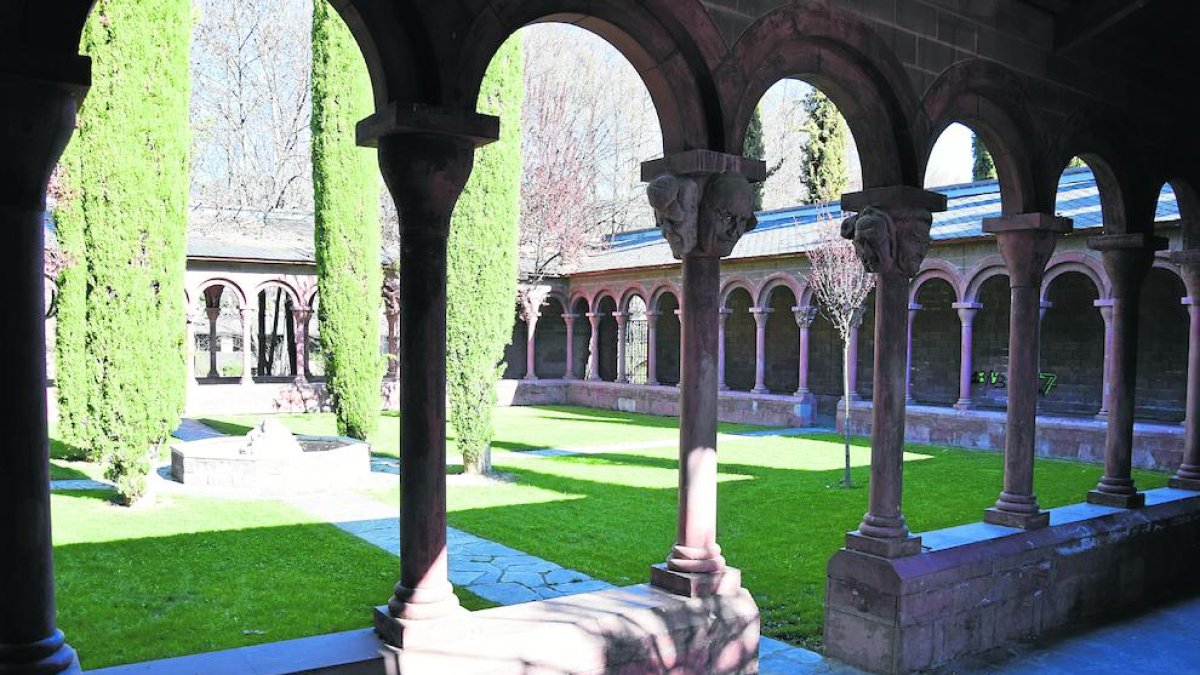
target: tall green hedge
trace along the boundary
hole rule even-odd
[[[372,153],[355,145],[355,124],[373,111],[372,89],[363,58],[348,28],[326,0],[315,0],[313,13],[312,150],[315,222],[315,244],[319,294],[318,315],[328,386],[340,434],[364,439],[375,430],[380,413],[380,385],[386,363],[380,351],[379,323],[382,276],[379,219],[379,177]]]
[[[484,79],[477,106],[480,112],[499,116],[502,120],[500,140],[477,151],[472,174],[453,215],[448,245],[447,380],[450,401],[449,416],[468,472],[479,473],[489,471],[496,382],[500,375],[500,362],[511,337],[515,312],[519,203],[522,163],[520,145],[520,116],[524,92],[521,36],[515,34],[496,53]]]
[[[67,440],[103,462],[105,473],[128,503],[139,499],[145,492],[153,454],[177,424],[185,396],[185,355],[184,274],[190,151],[189,110],[189,49],[191,37],[191,9],[189,0],[126,1],[98,0],[82,35],[82,51],[93,58],[93,86],[79,114],[79,127],[63,161],[63,198],[56,212],[61,247],[76,263],[63,274],[58,323],[58,377],[61,426]]]
[[[808,202],[813,203],[837,200],[848,184],[846,149],[849,133],[845,120],[832,102],[825,94],[814,88],[806,98],[804,104],[807,117],[804,128],[808,136],[801,168],[801,179],[808,191]]]

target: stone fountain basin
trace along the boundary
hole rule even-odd
[[[180,441],[171,444],[171,475],[178,481],[190,487],[245,491],[260,493],[362,487],[371,474],[370,444],[349,437],[295,436],[304,452],[248,454],[238,452],[245,443],[245,437],[230,436],[186,442]]]

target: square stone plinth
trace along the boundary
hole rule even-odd
[[[1049,526],[1050,516],[1049,511],[1040,511],[1033,513],[1015,513],[994,508],[985,509],[984,522],[997,525],[1027,530],[1038,529]]]
[[[679,572],[668,569],[665,563],[651,565],[651,586],[681,596],[695,598],[736,593],[741,589],[741,573],[739,569],[727,567],[720,572],[704,574]]]
[[[1126,509],[1133,509],[1142,508],[1145,504],[1145,494],[1141,492],[1126,495],[1106,493],[1098,490],[1092,490],[1087,495],[1087,503]]]
[[[1171,477],[1168,483],[1169,487],[1182,490],[1196,491],[1200,492],[1200,480]]]
[[[437,619],[415,620],[400,619],[392,617],[386,604],[374,608],[374,626],[376,632],[385,643],[400,648],[406,648],[439,642],[455,634],[457,621],[467,614],[466,610],[461,608],[445,617]]]
[[[845,545],[847,549],[858,551],[885,558],[897,558],[915,555],[922,551],[921,537],[909,535],[903,538],[881,538],[864,535],[857,531],[846,533]]]

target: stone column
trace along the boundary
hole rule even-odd
[[[859,336],[864,314],[859,311],[852,319],[848,336],[846,353],[847,371],[846,375],[850,383],[850,401],[860,401],[861,397],[857,390],[858,359],[859,349]]]
[[[718,335],[718,371],[717,375],[718,379],[718,391],[728,391],[726,380],[725,366],[726,362],[726,324],[729,317],[732,313],[732,310],[725,308],[719,308]]]
[[[793,313],[799,329],[799,349],[798,388],[794,395],[804,399],[811,399],[815,398],[811,393],[808,387],[810,364],[810,329],[818,313],[817,306],[793,306]]]
[[[876,275],[875,338],[875,362],[873,382],[871,456],[868,510],[857,530],[846,535],[846,548],[877,556],[892,558],[918,554],[921,550],[920,538],[910,534],[901,508],[905,427],[906,340],[910,281],[917,273],[928,250],[932,212],[945,210],[946,196],[909,186],[874,189],[843,195],[841,208],[859,214],[846,219],[842,226],[842,234],[854,240],[856,249],[865,266]]]
[[[626,312],[617,311],[612,313],[617,325],[617,358],[616,381],[622,383],[628,383],[626,356],[627,322],[629,316]]]
[[[1152,266],[1155,252],[1166,248],[1167,240],[1148,233],[1131,233],[1096,236],[1088,238],[1088,247],[1100,251],[1112,286],[1112,311],[1113,337],[1111,358],[1108,370],[1111,392],[1106,440],[1105,472],[1096,489],[1088,493],[1087,502],[1122,508],[1139,508],[1145,504],[1145,494],[1138,491],[1132,478],[1132,460],[1137,361],[1138,321],[1142,285]]]
[[[961,326],[960,349],[960,367],[959,398],[953,407],[959,410],[969,410],[974,407],[971,396],[971,389],[973,369],[973,322],[982,305],[975,302],[954,303],[952,307],[957,310]]]
[[[453,615],[461,611],[449,580],[446,522],[446,302],[447,244],[452,210],[470,174],[475,147],[497,139],[500,120],[466,111],[394,103],[358,125],[359,143],[378,144],[382,173],[401,215],[401,267],[405,272],[401,292],[401,429],[400,580],[385,608],[376,608],[375,628],[387,643],[400,647],[410,646],[428,635],[445,635],[445,629],[430,626],[429,621]]]
[[[527,335],[526,336],[526,373],[524,377],[525,380],[537,380],[536,369],[536,328],[540,313],[535,311],[526,316]]]
[[[1041,284],[1046,265],[1055,250],[1058,236],[1071,230],[1071,220],[1043,213],[1026,213],[1004,217],[983,219],[983,228],[987,232],[995,234],[1009,273],[1010,285],[1010,323],[1005,462],[1003,490],[994,506],[985,511],[984,522],[1023,529],[1035,529],[1048,525],[1049,513],[1041,510],[1033,491],[1033,478],[1038,390],[1040,322],[1044,311],[1040,296]]]
[[[590,324],[590,331],[589,354],[587,362],[587,368],[586,379],[590,381],[598,381],[602,378],[600,377],[599,358],[599,330],[601,314],[596,312],[587,312],[586,315]]]
[[[186,374],[188,387],[195,384],[196,373],[195,370],[195,325],[198,317],[195,314],[194,308],[189,305],[186,309],[186,317],[185,324],[186,328],[185,339]]]
[[[0,672],[43,674],[81,671],[74,650],[66,644],[63,633],[57,628],[50,509],[43,262],[46,189],[50,174],[74,129],[77,98],[86,91],[86,85],[72,85],[2,73],[0,89],[0,148],[0,224],[5,234],[0,271],[0,302],[10,326],[0,333],[0,350],[10,357],[6,369],[6,403],[0,410],[5,436],[0,453],[0,597]],[[47,74],[54,68],[53,63],[41,63]]]
[[[1187,284],[1189,295],[1182,300],[1188,308],[1190,320],[1185,428],[1184,437],[1184,452],[1181,464],[1176,474],[1168,482],[1172,488],[1200,491],[1200,298],[1195,295],[1200,289],[1200,251],[1196,250],[1175,251],[1170,257],[1179,265]]]
[[[309,321],[312,315],[312,310],[304,308],[293,308],[292,313],[294,336],[296,342],[295,365],[295,382],[299,384],[307,383],[308,374],[308,337]]]
[[[574,363],[574,322],[580,315],[568,312],[562,315],[566,331],[566,364],[563,379],[568,380],[572,380],[577,379],[573,369]]]
[[[1111,357],[1113,345],[1113,299],[1098,299],[1092,303],[1098,308],[1104,323],[1104,350],[1102,372],[1101,406],[1096,416],[1097,419],[1107,421],[1108,417],[1111,398],[1111,385],[1109,377],[1109,369],[1111,365]]]
[[[759,308],[753,307],[749,309],[754,320],[756,329],[755,338],[755,384],[751,393],[764,394],[769,391],[765,386],[766,331],[767,323],[773,310],[769,308]]]
[[[750,180],[763,180],[766,166],[760,161],[703,150],[692,150],[642,164],[643,180],[652,180],[647,191],[656,219],[676,258],[682,260],[682,288],[681,353],[679,503],[676,541],[665,563],[651,567],[651,584],[663,590],[692,597],[737,592],[741,585],[740,571],[727,566],[716,539],[717,521],[717,413],[720,352],[720,258],[729,255],[744,232],[756,226]]]
[[[906,395],[905,393],[906,404],[914,403],[911,391],[912,363],[912,336],[913,326],[916,316],[923,306],[915,302],[910,302],[908,306],[909,311],[906,342]]]
[[[208,378],[218,378],[220,375],[217,362],[219,349],[217,324],[220,313],[220,307],[206,307],[206,314],[208,321],[209,367]]]
[[[657,360],[656,356],[657,336],[657,320],[661,313],[657,311],[649,311],[646,313],[647,327],[647,380],[646,384],[651,386],[658,385],[657,376]]]
[[[396,375],[398,371],[398,341],[399,337],[398,333],[399,311],[390,311],[386,313],[387,333],[387,341],[388,359],[386,375],[392,377]]]
[[[240,314],[242,325],[242,338],[243,342],[242,359],[242,373],[240,381],[243,386],[253,384],[252,363],[253,352],[251,348],[253,331],[253,323],[257,315],[257,308],[251,307],[241,307]]]

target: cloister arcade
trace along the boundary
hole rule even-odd
[[[401,214],[402,435],[399,584],[374,615],[379,641],[338,661],[325,649],[288,645],[289,668],[302,672],[511,672],[532,667],[565,672],[757,672],[760,614],[737,566],[753,567],[718,544],[718,413],[725,403],[719,388],[790,389],[790,358],[796,358],[797,390],[808,353],[810,389],[818,385],[819,320],[810,327],[808,352],[770,356],[768,334],[790,342],[784,306],[809,307],[797,278],[768,288],[785,261],[766,257],[754,273],[721,259],[755,249],[750,184],[765,179],[765,164],[742,155],[748,122],[765,91],[781,78],[800,77],[821,88],[844,114],[859,148],[864,189],[841,196],[845,227],[877,282],[869,331],[859,331],[860,378],[870,378],[871,466],[865,513],[826,565],[825,654],[881,673],[919,670],[1128,607],[1197,590],[1200,555],[1200,326],[1199,149],[1193,118],[1200,96],[1193,86],[1195,6],[1179,0],[1097,5],[1087,0],[1018,0],[977,4],[931,0],[747,2],[726,0],[537,0],[528,2],[339,0],[333,4],[357,38],[374,83],[376,112],[358,126],[359,143],[377,149],[382,173]],[[539,20],[572,22],[609,40],[640,72],[659,115],[664,155],[641,164],[650,200],[679,267],[677,295],[646,287],[647,376],[679,366],[679,503],[666,561],[650,565],[647,585],[463,614],[447,577],[445,382],[446,253],[452,212],[470,176],[475,149],[497,139],[502,120],[476,113],[482,76],[500,45],[518,28]],[[0,463],[0,533],[6,573],[0,575],[0,669],[20,673],[78,672],[78,662],[55,618],[45,398],[44,288],[40,268],[46,187],[89,87],[91,64],[77,49],[91,0],[14,0],[0,10],[0,179],[0,221],[9,235],[0,301],[16,327],[1,338],[13,364]],[[934,348],[922,333],[954,333],[950,299],[960,323],[959,397],[976,406],[999,400],[960,376],[991,368],[990,355],[1007,349],[1005,411],[989,415],[1003,431],[1004,471],[995,505],[961,528],[912,533],[902,503],[923,495],[903,490],[907,394],[949,400],[955,393],[934,391],[946,373],[908,369],[911,347]],[[1075,318],[1051,313],[1084,307],[1094,291],[1105,333],[1103,448],[1089,457],[1104,464],[1102,478],[1077,504],[1046,512],[1034,495],[1035,444],[1045,425],[1037,418],[1041,334]],[[940,132],[953,122],[965,123],[987,142],[999,172],[999,214],[983,218],[974,260],[949,260],[957,272],[915,284],[926,269],[932,216],[946,209],[947,195],[924,188],[925,161]],[[1169,487],[1143,491],[1133,481],[1134,410],[1175,409],[1138,395],[1170,372],[1153,340],[1177,326],[1177,265],[1190,316],[1183,453]],[[629,283],[564,290],[572,372],[615,380],[630,377],[629,350],[613,337],[628,329]],[[1086,243],[1070,236],[1074,211],[1055,204],[1063,168],[1078,155],[1094,170],[1103,214]],[[1168,240],[1156,233],[1155,198],[1168,180],[1179,202],[1180,228]],[[1045,283],[1057,249],[1103,260],[1100,284],[1081,266]],[[658,330],[669,296],[679,305],[679,359],[658,348],[673,341]],[[1093,394],[1079,412],[1095,411],[1095,361],[1080,384]],[[1145,300],[1145,281],[1171,290]],[[1088,343],[1094,354],[1098,323],[1091,315]],[[596,358],[582,366],[581,338]],[[197,655],[191,670],[204,673],[207,655]],[[320,665],[302,660],[322,649]]]

